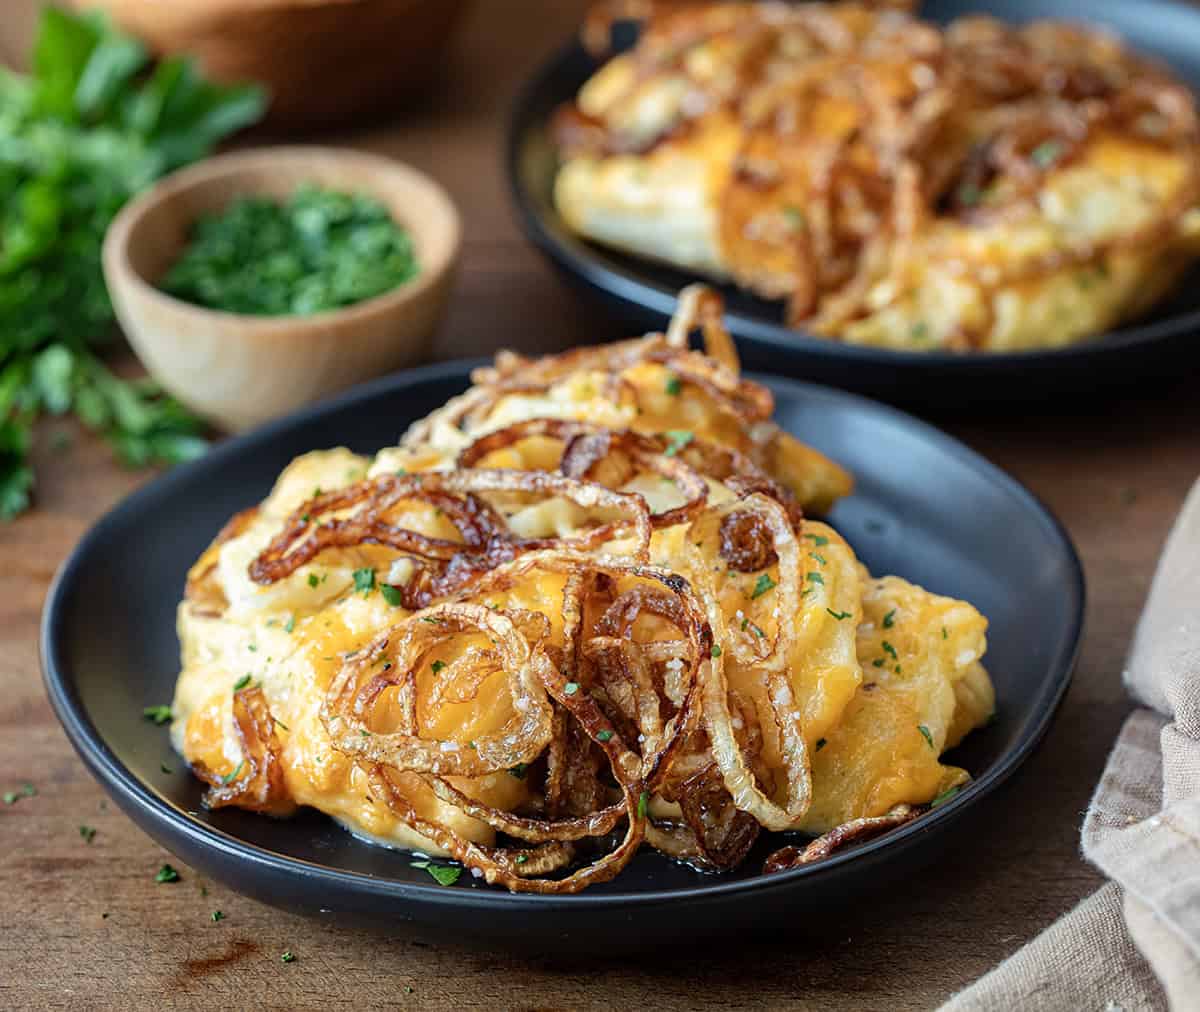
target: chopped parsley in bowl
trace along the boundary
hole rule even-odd
[[[187,247],[159,284],[163,291],[186,302],[220,311],[259,316],[311,315],[345,307],[379,296],[413,279],[420,271],[410,232],[394,220],[385,205],[370,196],[302,184],[283,202],[264,196],[238,197],[223,210],[204,214],[194,223]]]

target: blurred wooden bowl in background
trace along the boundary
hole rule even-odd
[[[470,0],[73,0],[76,7],[105,9],[117,24],[144,40],[156,54],[190,53],[199,59],[206,73],[220,81],[257,81],[268,88],[272,99],[268,123],[278,128],[297,129],[344,125],[420,93],[435,77],[445,49]]]

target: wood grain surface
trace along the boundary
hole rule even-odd
[[[378,1006],[459,1009],[816,1007],[835,1010],[931,1008],[1005,957],[1097,886],[1101,877],[1078,856],[1078,826],[1104,758],[1130,705],[1119,684],[1123,656],[1165,534],[1200,465],[1200,400],[1187,376],[1175,385],[1144,390],[1132,398],[1099,400],[1081,413],[1021,412],[974,420],[934,419],[1027,484],[1065,521],[1082,552],[1090,588],[1086,643],[1073,686],[1044,745],[1002,792],[981,809],[954,854],[891,894],[868,899],[823,922],[798,922],[771,944],[748,946],[734,939],[718,950],[617,961],[561,950],[533,960],[435,949],[402,937],[375,936],[274,911],[205,881],[181,864],[182,882],[156,886],[153,874],[168,856],[121,815],[83,769],[51,713],[39,677],[36,632],[44,595],[56,567],[92,521],[150,475],[123,472],[96,442],[63,420],[42,424],[36,454],[39,478],[36,510],[0,531],[0,792],[31,781],[38,794],[0,808],[0,1008],[369,1008]],[[439,357],[478,354],[505,344],[538,351],[612,335],[612,324],[569,292],[516,232],[500,170],[500,142],[511,95],[530,69],[571,32],[584,3],[481,0],[459,39],[436,96],[377,127],[318,137],[398,156],[434,174],[449,188],[463,213],[468,236],[454,306],[437,344]],[[0,24],[0,53],[19,53],[35,0],[7,0]],[[53,450],[61,430],[73,437],[68,449]],[[97,829],[90,845],[79,834],[80,823]]]

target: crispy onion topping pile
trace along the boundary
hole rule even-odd
[[[331,747],[357,764],[376,803],[489,882],[524,892],[567,894],[615,877],[644,843],[705,870],[728,870],[742,861],[762,830],[797,829],[812,797],[811,761],[787,675],[804,575],[800,544],[805,522],[800,503],[768,471],[772,401],[767,390],[741,378],[714,293],[697,286],[685,292],[669,333],[533,361],[506,354],[475,376],[478,386],[409,430],[403,445],[415,455],[432,446],[460,446],[449,469],[382,474],[307,499],[249,564],[249,578],[263,587],[279,582],[328,551],[380,545],[408,566],[404,580],[387,583],[404,615],[343,657],[319,709]],[[641,362],[668,365],[674,382],[693,385],[748,437],[742,451],[685,433],[650,434],[555,416],[487,425],[506,393],[543,393],[563,379],[586,371],[617,405],[639,395],[623,375]],[[199,763],[197,773],[211,785],[206,802],[282,814],[291,806],[282,778],[275,725],[261,687],[236,690],[232,714],[245,760],[231,775],[217,776]],[[777,565],[778,629],[730,628],[712,572],[720,563],[739,574]],[[500,726],[467,740],[421,733],[447,706],[472,701],[485,691],[507,696],[510,715]],[[525,536],[511,522],[516,509],[551,501],[567,504],[579,522],[562,536]],[[497,843],[485,847],[413,803],[414,786],[495,831]],[[560,448],[553,471],[482,467],[492,456],[532,440]],[[510,773],[527,782],[527,800],[510,811],[482,802],[470,784]],[[729,688],[724,667],[733,661],[760,670],[770,701],[765,707]],[[432,505],[458,535],[437,538],[407,527],[398,519],[414,502]],[[681,502],[655,513],[637,491],[615,491],[637,476],[670,482]],[[686,557],[670,568],[651,563],[652,536],[674,528],[686,529]],[[516,607],[506,594],[533,581],[559,589],[557,611]],[[222,603],[206,586],[214,564],[201,562],[189,587],[189,600],[206,615]],[[884,826],[879,821],[837,830],[808,848],[802,861]],[[764,721],[770,721],[782,747],[771,768],[763,760]],[[249,510],[232,521],[216,543],[237,535],[255,515]],[[689,349],[689,337],[703,331],[708,354]],[[919,808],[888,815],[889,826],[915,816]],[[795,864],[783,851],[769,867]]]
[[[1035,213],[1044,177],[1074,161],[1097,136],[1114,136],[1181,155],[1187,177],[1149,220],[1110,237],[1019,259],[979,280],[993,290],[1074,265],[1095,265],[1115,250],[1164,245],[1200,194],[1200,136],[1194,95],[1163,68],[1132,53],[1109,35],[1066,23],[1036,22],[1019,27],[981,16],[960,18],[944,29],[913,17],[904,4],[691,3],[620,0],[598,5],[585,27],[584,42],[599,55],[608,49],[613,20],[630,17],[644,22],[625,91],[608,99],[609,109],[636,110],[649,81],[665,82],[661,101],[673,103],[658,132],[645,130],[642,116],[599,118],[569,104],[559,112],[556,133],[566,156],[645,153],[727,115],[738,123],[741,136],[719,199],[719,234],[725,262],[738,282],[768,298],[787,299],[789,323],[832,335],[870,310],[866,300],[873,282],[888,276],[903,280],[908,245],[938,218],[982,225]]]

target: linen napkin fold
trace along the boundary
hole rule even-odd
[[[1127,718],[1090,804],[1081,834],[1083,855],[1112,880],[996,968],[946,1003],[943,1012],[1003,1009],[1042,1010],[1200,1010],[1200,481],[1193,487],[1168,538],[1129,652],[1123,678],[1135,700],[1144,706]]]

